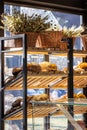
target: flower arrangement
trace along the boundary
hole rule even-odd
[[[48,20],[48,16],[46,16],[42,18],[41,15],[31,14],[33,15],[29,16],[26,14],[18,12],[14,12],[13,15],[7,14],[2,14],[1,17],[1,21],[4,26],[1,26],[0,28],[5,29],[12,33],[16,33],[23,32],[23,33],[28,32],[40,32],[44,31],[49,28],[50,28],[50,22]]]

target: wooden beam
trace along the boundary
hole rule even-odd
[[[4,0],[4,2],[10,4],[14,4],[22,6],[36,7],[39,8],[49,9],[56,10],[64,12],[74,13],[77,14],[77,13],[80,14],[84,13],[86,9],[85,6],[85,2],[86,4],[85,0],[84,1],[82,0],[71,0],[73,1],[67,0],[56,0],[54,3],[54,0],[49,1],[47,0],[40,0],[42,1],[38,0]]]

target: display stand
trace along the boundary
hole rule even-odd
[[[68,52],[67,56],[68,60],[68,91],[67,89],[68,93],[68,98],[73,98],[73,38],[69,38],[67,39],[68,43]],[[68,110],[72,117],[73,117],[73,106],[69,106]],[[74,127],[70,124],[72,123],[68,122],[68,130],[74,130]]]
[[[3,91],[4,83],[4,53],[3,55],[2,50],[4,50],[4,41],[2,40],[0,40],[0,130],[4,130],[4,120],[2,120],[4,116],[4,89]]]
[[[83,119],[85,123],[86,127],[87,130],[87,112],[83,114]],[[87,84],[85,89],[84,87],[83,90],[83,94],[87,97]],[[83,57],[83,62],[87,62],[87,55],[84,59]]]
[[[44,130],[46,130],[50,129],[50,115],[44,118]],[[49,55],[44,55],[44,60],[48,62],[49,62]],[[48,94],[50,93],[50,89],[48,88],[49,89],[45,89],[45,93],[49,95],[47,96],[51,96]],[[50,100],[50,97],[49,98]]]
[[[14,38],[18,38],[23,38],[23,67],[22,80],[21,77],[19,81],[19,79],[14,79],[13,84],[14,84],[13,86],[11,81],[9,84],[8,86],[7,84],[7,89],[11,84],[14,90],[18,90],[17,89],[17,88],[15,89],[15,83],[17,86],[17,82],[21,81],[21,87],[18,87],[21,88],[23,91],[23,107],[16,111],[12,112],[9,114],[4,119],[4,90],[2,89],[5,89],[4,80],[4,53],[8,53],[10,51],[8,50],[4,50],[4,40],[8,40],[10,38],[2,38],[1,41],[1,51],[0,49],[1,54],[0,56],[1,60],[1,64],[0,64],[2,69],[0,71],[1,82],[0,83],[1,88],[0,95],[0,104],[1,110],[0,108],[0,113],[3,113],[1,114],[0,115],[0,126],[1,130],[4,130],[4,121],[5,119],[10,120],[14,120],[17,116],[19,120],[20,119],[23,119],[23,130],[27,130],[27,118],[32,118],[33,121],[35,117],[40,117],[39,113],[40,114],[42,114],[41,117],[45,118],[44,126],[44,130],[46,130],[50,129],[50,116],[54,114],[51,113],[55,113],[61,110],[65,115],[69,121],[68,122],[68,130],[74,130],[74,126],[76,128],[77,127],[81,130],[80,126],[75,122],[74,117],[74,113],[73,108],[75,104],[74,105],[74,100],[70,101],[73,103],[71,104],[69,104],[69,99],[72,98],[73,98],[73,63],[73,39],[71,38],[66,39],[68,42],[67,60],[68,62],[68,78],[66,77],[62,77],[58,78],[59,75],[56,75],[57,78],[54,82],[53,79],[50,81],[49,82],[46,87],[45,87],[40,83],[42,85],[41,88],[45,88],[45,92],[46,93],[49,95],[49,102],[43,102],[46,103],[54,103],[50,101],[50,89],[56,85],[64,79],[66,78],[66,80],[68,88],[65,87],[64,89],[67,89],[68,93],[67,108],[69,109],[64,109],[63,105],[59,105],[61,104],[58,102],[56,102],[55,106],[52,106],[52,104],[50,108],[48,104],[47,109],[43,104],[43,112],[40,108],[40,106],[36,106],[36,113],[34,108],[35,104],[33,105],[33,109],[32,111],[32,107],[28,107],[27,101],[27,89],[30,89],[32,85],[32,87],[34,90],[34,87],[39,89],[39,85],[35,86],[33,86],[33,82],[37,82],[39,80],[38,77],[39,73],[38,75],[34,75],[35,77],[35,81],[32,81],[32,83],[30,83],[31,77],[33,77],[33,74],[32,76],[30,75],[27,76],[27,47],[25,43],[26,43],[26,35],[22,35],[18,35],[18,36],[11,37],[11,39]],[[45,61],[49,61],[49,54],[47,54],[44,59]],[[27,78],[28,78],[28,82],[31,84],[30,87],[28,83],[28,86],[27,87]],[[33,130],[35,129],[34,122],[32,122],[33,124]],[[44,81],[42,74],[40,78],[42,78],[41,81],[43,80]],[[51,78],[54,78],[52,76],[56,74],[52,74]],[[31,113],[33,113],[33,116],[31,116]],[[47,76],[48,75],[45,75],[45,79]],[[12,89],[11,87],[10,91]],[[28,112],[27,109],[27,107],[28,108]],[[65,104],[66,106],[66,101]],[[37,76],[37,80],[36,78]],[[39,103],[38,101],[37,103]],[[62,102],[60,103],[62,104]],[[73,119],[73,123],[72,121]],[[58,86],[57,87],[58,89]],[[74,125],[73,124],[74,122]]]
[[[0,130],[4,130],[4,53],[7,53],[12,52],[8,49],[5,50],[4,46],[4,42],[5,40],[9,40],[21,38],[22,40],[23,50],[22,48],[23,54],[23,130],[27,130],[27,40],[26,40],[27,38],[25,34],[20,34],[22,35],[17,35],[10,37],[4,37],[0,38]]]

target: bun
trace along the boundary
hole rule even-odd
[[[43,101],[48,100],[48,95],[46,94],[39,94],[41,95],[37,95],[33,96],[32,100],[39,101]]]
[[[20,98],[18,99],[12,103],[12,107],[16,107],[21,105],[22,98]]]
[[[78,98],[85,98],[87,97],[83,94],[78,94],[78,96],[77,94]]]
[[[22,68],[13,68],[12,73],[15,77],[16,76],[22,71]]]
[[[83,74],[85,71],[84,69],[80,68],[76,68],[73,70],[77,73]]]
[[[57,67],[56,64],[51,63],[46,61],[43,62],[39,64],[41,68],[42,73],[43,72],[46,72],[55,71],[53,72],[57,71]]]
[[[39,64],[33,63],[28,63],[27,66],[27,71],[29,71],[33,73],[40,73],[41,72],[41,68]]]
[[[68,74],[68,68],[66,67],[61,70],[66,74],[67,72]]]
[[[82,93],[78,94],[74,93],[74,98],[85,98],[87,97],[83,94]],[[64,95],[60,98],[64,99],[67,99],[67,97],[68,99],[67,94]]]
[[[87,63],[85,62],[80,63],[77,67],[77,68],[81,68],[82,69],[87,70]]]

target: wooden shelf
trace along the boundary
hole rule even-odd
[[[28,118],[39,117],[39,118],[42,117],[48,116],[51,112],[56,111],[58,109],[57,106],[50,104],[52,105],[48,104],[37,104],[39,105],[35,105],[32,109],[32,106],[30,105],[28,105],[27,111],[28,109],[27,114]],[[6,120],[16,120],[23,119],[23,110],[22,112],[23,108],[22,108],[18,110],[17,110],[14,112],[10,114],[9,114],[6,116],[5,117]]]
[[[41,48],[28,48],[27,54],[39,54],[46,55],[44,54],[49,55],[62,56],[67,56],[68,50],[62,51],[63,50],[59,50],[56,48],[49,48],[45,49]],[[16,48],[15,51],[13,47],[12,49],[9,49],[5,51],[7,52],[6,55],[22,55],[23,49],[21,48]],[[87,55],[87,51],[79,50],[73,50],[73,55],[77,57],[86,57]]]
[[[66,89],[68,85],[67,82],[68,78],[67,75],[63,74],[47,74],[43,75],[37,74],[39,75],[28,75],[27,78],[27,88],[30,89],[35,89],[46,88],[61,89]],[[22,90],[23,86],[23,77],[21,76],[17,78],[12,80],[12,81],[6,84],[5,87],[6,90]],[[85,88],[87,84],[87,73],[86,75],[82,75],[78,74],[80,75],[75,76],[77,75],[74,76],[74,88]]]
[[[68,102],[65,102],[65,99],[62,99],[61,103],[60,101],[56,102],[58,101],[54,102],[56,101],[52,102],[45,102],[45,101],[43,102],[39,101],[41,102],[36,102],[36,105],[34,101],[33,105],[29,104],[27,108],[27,117],[30,118],[38,118],[48,116],[50,113],[50,116],[54,116],[63,115],[62,111],[60,111],[59,107],[58,109],[58,104],[60,104],[64,105],[64,106],[67,111]],[[71,102],[71,105],[74,105],[74,113],[77,114],[82,114],[86,112],[87,112],[87,99],[80,100],[78,99],[80,102],[81,100],[83,101],[75,104],[74,103],[72,104]],[[20,109],[16,110],[13,112],[9,114],[4,117],[5,120],[16,120],[23,119],[23,108],[18,108]],[[85,101],[85,103],[82,102]]]

